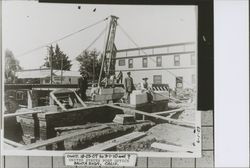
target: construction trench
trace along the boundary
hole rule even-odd
[[[31,150],[35,149],[44,150],[70,150],[93,151],[133,151],[144,152],[148,151],[159,152],[193,152],[195,147],[195,115],[194,104],[186,102],[182,103],[174,103],[167,100],[162,100],[135,106],[122,103],[111,103],[107,104],[97,103],[89,103],[87,107],[72,108],[65,111],[60,108],[59,104],[54,105],[37,107],[30,109],[19,109],[16,113],[5,115],[5,125],[7,129],[11,121],[20,130],[19,137],[14,139],[10,138],[5,139],[6,145],[16,149],[25,150]],[[163,148],[159,145],[165,144]]]
[[[27,93],[27,107],[10,110],[10,113],[4,114],[4,148],[8,149],[29,150],[39,149],[40,150],[64,150],[99,151],[138,151],[142,152],[149,151],[182,152],[194,153],[197,146],[196,139],[197,124],[196,126],[195,93],[191,93],[186,97],[180,97],[171,95],[168,84],[162,84],[158,86],[152,87],[152,92],[153,102],[148,101],[148,94],[142,91],[142,88],[137,88],[130,95],[130,102],[126,104],[122,101],[125,93],[124,84],[116,85],[109,79],[106,81],[111,81],[111,85],[107,86],[101,82],[103,73],[107,76],[115,75],[115,67],[116,57],[114,40],[118,17],[114,16],[109,16],[110,20],[108,33],[102,58],[102,64],[98,81],[97,87],[92,87],[87,90],[89,101],[83,101],[76,92],[78,86],[74,89],[68,89],[73,86],[58,85],[26,84],[21,85],[15,84],[12,86],[5,85],[5,90],[10,89],[19,90],[24,88]],[[43,105],[39,99],[44,94],[49,94],[43,97],[43,101],[49,98],[49,105]],[[98,90],[97,95],[93,96],[89,95],[90,89]],[[9,102],[5,98],[5,104]]]

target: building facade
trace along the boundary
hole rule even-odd
[[[18,81],[18,83],[27,83],[46,84],[50,84],[51,82],[51,70],[48,68],[44,69],[31,69],[23,70],[16,72],[16,76]],[[53,70],[53,76],[52,74],[53,84],[78,84],[78,78],[81,77],[80,72],[74,71],[68,71],[62,70],[64,71],[58,70]]]
[[[122,70],[124,78],[129,70],[133,79],[135,84],[142,82],[142,78],[147,77],[150,84],[168,84],[170,88],[174,89],[175,88],[190,88],[194,89],[197,85],[197,63],[196,44],[193,42],[185,42],[187,43],[170,44],[164,45],[150,46],[146,47],[117,50],[116,57],[116,75]]]

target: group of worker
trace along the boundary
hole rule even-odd
[[[130,101],[130,96],[134,89],[135,91],[136,89],[133,80],[133,79],[131,76],[131,72],[127,72],[127,76],[124,80],[124,84],[125,94],[124,98],[126,103],[129,103]],[[82,100],[87,100],[86,92],[88,87],[88,83],[87,78],[88,80],[88,76],[86,73],[82,72],[81,71],[81,76],[78,80],[79,93]],[[144,81],[141,84],[140,88],[142,92],[142,93],[146,93],[148,98],[148,101],[151,102],[153,101],[153,95],[152,97],[153,92],[149,85],[147,81],[149,79],[146,77],[141,79]],[[114,83],[122,83],[123,79],[123,73],[120,71],[116,79],[114,75],[109,78],[104,78],[103,82],[105,82],[105,86],[106,86],[110,83],[107,81],[111,81],[111,86],[114,87]],[[92,86],[91,94],[98,94],[94,92],[96,92],[98,88],[94,86],[94,83]]]

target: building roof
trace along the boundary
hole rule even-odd
[[[195,42],[184,42],[180,43],[169,44],[157,45],[152,46],[138,47],[134,48],[120,49],[116,51],[118,52],[131,51],[138,50],[147,49],[156,48],[169,47],[173,46],[188,45],[195,44]]]
[[[51,74],[51,70],[47,68],[45,69],[31,69],[23,70],[16,72],[16,74],[17,78],[22,79],[27,79],[44,78],[49,77]],[[74,77],[79,77],[81,76],[79,72],[75,71],[63,71],[63,76]],[[61,74],[61,71],[59,70],[53,70],[53,75],[58,76],[62,75]]]

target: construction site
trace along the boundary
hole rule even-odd
[[[200,150],[200,125],[196,108],[197,102],[195,88],[183,87],[182,81],[178,80],[176,83],[177,88],[173,89],[169,84],[163,82],[159,83],[152,83],[150,90],[150,94],[153,100],[150,100],[147,92],[142,91],[139,85],[135,85],[135,89],[129,96],[129,102],[124,99],[126,93],[123,82],[119,83],[113,81],[110,77],[117,76],[118,71],[116,68],[117,61],[116,54],[117,49],[115,44],[116,30],[118,24],[119,18],[112,15],[102,20],[108,23],[107,31],[102,58],[102,62],[99,78],[96,83],[89,83],[87,91],[87,100],[82,100],[78,93],[79,87],[77,84],[35,84],[5,84],[4,89],[5,93],[12,91],[16,93],[19,91],[25,92],[27,105],[24,106],[5,95],[4,132],[4,150],[42,150],[65,151],[121,151],[144,152],[195,153]],[[106,79],[105,83],[102,74],[105,74]],[[152,58],[145,53],[144,57]],[[46,100],[47,103],[42,103]]]

